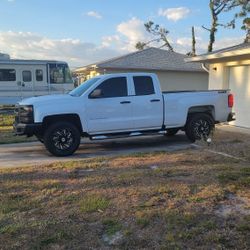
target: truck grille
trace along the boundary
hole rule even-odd
[[[16,124],[19,123],[20,119],[19,114],[19,105],[16,105],[14,111],[15,118],[15,122]]]
[[[15,112],[14,110],[15,116],[15,123],[19,123],[30,124],[34,122],[34,118],[33,109],[32,112],[27,112],[24,107],[27,107],[25,106],[16,105],[15,108]]]

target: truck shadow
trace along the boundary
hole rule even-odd
[[[153,137],[151,136],[137,137],[129,138],[115,139],[96,141],[83,140],[76,154],[82,153],[86,153],[94,150],[95,151],[131,151],[135,150],[137,153],[139,149],[143,152],[144,150],[149,149],[158,151],[159,150],[167,150],[167,147],[178,148],[178,147],[182,148],[182,146],[192,144],[188,140],[185,135],[180,133],[180,134],[171,137],[161,136],[163,135],[157,136],[159,135]]]

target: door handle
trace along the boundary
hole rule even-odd
[[[151,100],[149,101],[151,102],[160,102],[160,99],[153,99]]]
[[[120,102],[120,104],[130,104],[132,102],[128,101],[124,101]]]

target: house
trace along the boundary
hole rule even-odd
[[[236,114],[236,120],[231,124],[238,126],[250,128],[250,43],[245,43],[234,46],[215,51],[211,53],[205,54],[191,58],[187,59],[185,61],[206,63],[209,64],[209,89],[229,89],[233,92],[235,101],[235,105],[234,110]]]
[[[90,78],[99,74],[117,73],[126,72],[151,72],[157,74],[161,83],[162,91],[187,90],[208,90],[208,74],[202,67],[201,63],[187,63],[183,60],[188,56],[179,53],[155,48],[149,48],[144,50],[139,51],[115,58],[75,69],[73,73],[81,78],[81,83],[86,79]]]

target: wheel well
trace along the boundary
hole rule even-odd
[[[77,127],[81,134],[83,132],[82,125],[80,119],[80,117],[76,114],[64,114],[62,115],[56,115],[48,116],[44,117],[43,122],[43,127],[44,129],[51,124],[60,121],[65,121],[69,122],[73,124]]]
[[[215,119],[215,111],[214,106],[207,105],[205,106],[198,106],[190,107],[188,111],[188,116],[189,118],[192,114],[199,113],[204,113],[210,115],[213,120]]]

